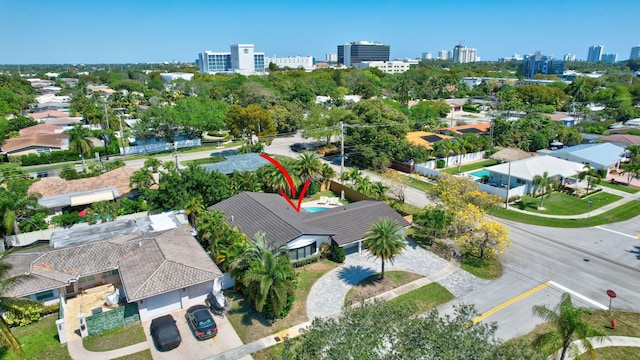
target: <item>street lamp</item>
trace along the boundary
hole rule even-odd
[[[589,220],[590,216],[590,212],[592,207],[593,201],[594,200],[590,199],[588,201],[588,215],[587,219]]]

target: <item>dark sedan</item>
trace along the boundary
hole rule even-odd
[[[216,336],[218,331],[217,325],[214,320],[208,308],[203,305],[195,305],[188,309],[185,314],[186,319],[192,331],[197,338],[201,340],[207,339]]]
[[[150,326],[150,330],[151,336],[156,347],[160,351],[169,351],[179,346],[181,342],[181,337],[175,321],[171,315],[166,315],[161,317],[153,319]]]

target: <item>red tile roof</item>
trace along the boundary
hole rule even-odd
[[[25,135],[35,133],[61,133],[64,128],[61,126],[54,125],[48,124],[39,124],[33,126],[22,129],[19,131],[20,135]]]
[[[69,117],[70,114],[66,112],[63,112],[55,110],[50,110],[43,112],[39,112],[27,114],[27,117],[29,117],[35,120],[37,120],[47,118]]]
[[[630,145],[633,144],[637,145],[640,144],[640,136],[635,135],[621,134],[616,134],[607,136],[601,138],[601,140],[606,142],[625,143]]]
[[[121,196],[129,193],[131,189],[129,186],[129,180],[133,173],[139,169],[126,167],[122,167],[95,177],[71,180],[66,180],[56,177],[43,178],[39,181],[31,185],[29,189],[29,193],[39,193],[44,197],[66,194],[71,194],[86,191],[97,190],[115,187]]]
[[[15,152],[30,147],[62,148],[63,142],[69,138],[67,134],[61,134],[43,133],[39,132],[37,133],[33,133],[22,135],[6,140],[2,147],[2,152],[6,153]]]

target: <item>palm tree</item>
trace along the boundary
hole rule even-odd
[[[9,185],[9,191],[3,190],[3,194],[8,196],[3,196],[1,200],[0,207],[2,214],[2,224],[7,235],[16,234],[20,232],[19,226],[19,222],[24,219],[28,219],[30,215],[41,210],[43,207],[38,204],[38,200],[42,196],[38,193],[28,194],[21,194],[15,191],[11,185]]]
[[[619,167],[623,170],[620,174],[622,175],[627,174],[628,178],[628,185],[630,185],[633,178],[640,178],[640,163],[637,163],[633,162],[631,163],[623,164]]]
[[[299,171],[299,174],[303,181],[309,180],[313,181],[321,175],[322,169],[322,163],[320,159],[316,153],[310,152],[302,152],[298,158],[297,163],[297,167]]]
[[[268,188],[275,192],[283,191],[289,195],[291,195],[292,191],[286,178],[280,170],[275,165],[270,164],[262,167],[262,178]],[[293,183],[293,187],[296,188],[301,184],[301,179],[295,166],[293,160],[281,160],[280,162],[288,172]]]
[[[191,196],[185,201],[184,210],[188,218],[189,222],[192,227],[196,227],[196,223],[198,215],[205,211],[205,206],[204,208],[202,196],[198,194],[194,196]]]
[[[583,169],[583,171],[579,172],[577,176],[579,180],[587,179],[587,190],[586,195],[588,195],[592,183],[598,183],[602,177],[599,172],[592,167],[590,165],[586,164]]]
[[[137,192],[142,193],[147,190],[156,183],[152,172],[147,168],[142,168],[135,171],[132,175],[129,180],[129,187]]]
[[[74,124],[73,128],[64,132],[69,135],[69,150],[72,152],[76,152],[85,156],[89,156],[92,148],[94,147],[92,142],[90,138],[92,137],[91,131],[87,128],[83,127],[82,124]]]
[[[334,169],[328,164],[323,162],[322,166],[321,173],[320,172],[321,180],[323,185],[328,186],[329,182],[334,178],[336,177],[336,173]]]
[[[373,184],[371,192],[373,196],[376,200],[384,200],[386,193],[389,188],[383,183],[379,181]]]
[[[158,173],[159,169],[162,165],[162,161],[157,158],[156,158],[151,157],[146,159],[144,163],[143,168],[148,169],[150,168],[151,173]]]
[[[542,175],[535,175],[533,179],[534,189],[534,193],[540,191],[541,195],[540,208],[544,207],[543,206],[544,195],[550,193],[558,186],[558,182],[553,178],[549,178],[548,172],[544,171]]]
[[[630,161],[631,162],[636,162],[640,155],[640,145],[638,144],[633,144],[629,145],[625,148],[629,155]]]
[[[402,228],[394,219],[384,217],[372,224],[370,229],[365,233],[364,244],[372,255],[381,259],[382,263],[380,280],[384,279],[385,260],[393,261],[396,255],[400,254],[406,247],[403,237],[399,232]]]
[[[362,172],[360,172],[358,168],[355,167],[348,171],[349,180],[353,181],[352,182],[352,187],[354,187],[358,180],[362,178],[363,175]]]
[[[249,242],[249,246],[245,248],[242,254],[231,266],[235,271],[239,271],[241,272],[249,267],[251,261],[255,261],[264,262],[264,254],[270,252],[276,256],[288,255],[288,247],[286,243],[273,247],[269,246],[266,240],[265,233],[263,232],[257,232]]]
[[[272,309],[274,316],[279,317],[282,311],[290,300],[295,291],[296,283],[296,274],[287,255],[277,256],[271,251],[267,251],[262,254],[262,261],[255,260],[251,262],[249,267],[245,273],[243,281],[246,287],[250,300],[251,298],[257,311],[262,312],[267,304],[269,304],[268,309]]]
[[[368,176],[364,176],[356,180],[355,189],[357,191],[366,196],[367,196],[371,193],[373,185]]]
[[[8,313],[11,312],[19,316],[29,316],[24,312],[28,305],[37,305],[39,304],[27,298],[17,298],[5,296],[6,293],[11,290],[12,287],[30,277],[29,275],[20,275],[12,277],[6,277],[7,273],[11,269],[11,265],[3,261],[4,253],[0,258],[0,286],[0,311]],[[8,325],[3,316],[0,316],[0,336],[2,339],[10,348],[19,353],[23,353],[20,343],[12,333]]]
[[[546,355],[554,354],[560,347],[561,351],[561,360],[565,359],[566,354],[569,347],[576,340],[580,340],[592,358],[595,356],[594,350],[589,338],[595,336],[597,341],[602,341],[605,336],[602,332],[592,327],[582,319],[584,311],[582,308],[576,307],[572,304],[570,293],[564,293],[559,304],[552,310],[543,305],[535,305],[532,309],[533,314],[553,324],[556,329],[549,332],[538,335],[533,342],[534,346],[544,351]]]

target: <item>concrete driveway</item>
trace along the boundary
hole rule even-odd
[[[188,359],[205,359],[243,345],[235,330],[229,322],[226,317],[222,318],[214,315],[214,319],[218,326],[218,334],[211,339],[203,340],[197,340],[190,329],[185,318],[185,309],[171,313],[175,320],[182,338],[182,342],[177,348],[167,352],[161,352],[157,350],[150,335],[149,327],[152,319],[143,321],[142,323],[153,359],[159,360]]]

